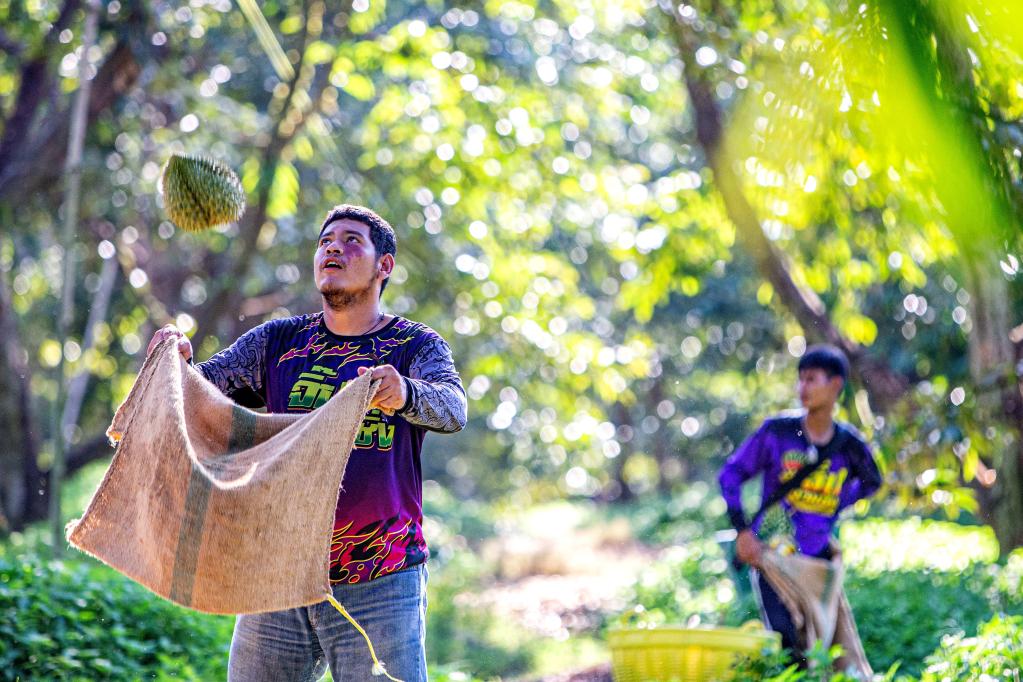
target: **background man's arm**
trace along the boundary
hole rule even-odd
[[[764,439],[766,438],[766,428],[762,425],[759,430],[740,445],[737,449],[726,461],[719,474],[718,480],[726,503],[728,516],[737,533],[736,544],[736,556],[741,561],[756,567],[760,565],[763,548],[762,544],[750,527],[752,521],[747,521],[742,505],[742,486],[749,479],[766,470]]]
[[[864,444],[864,455],[857,468],[856,475],[860,482],[860,489],[861,497],[865,498],[871,496],[880,488],[882,481],[882,477],[877,464],[870,447]]]
[[[850,478],[840,491],[840,498],[839,511],[861,499],[869,498],[878,490],[882,482],[882,477],[869,445],[865,442],[859,438],[850,461]]]
[[[726,461],[719,474],[718,481],[726,503],[728,516],[734,528],[740,532],[746,529],[752,521],[746,519],[742,505],[742,487],[745,482],[766,470],[764,441],[768,435],[763,425],[759,430],[742,443]]]

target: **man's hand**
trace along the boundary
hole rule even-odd
[[[829,548],[831,552],[833,562],[834,561],[841,562],[842,560],[842,551],[839,543],[837,539],[833,535],[829,539]]]
[[[738,533],[736,540],[736,556],[742,562],[754,567],[759,567],[763,550],[763,544],[751,529],[745,529]]]
[[[357,371],[360,377],[367,372],[372,372],[371,378],[381,382],[371,404],[371,408],[376,408],[381,410],[386,414],[390,415],[404,406],[407,398],[407,387],[402,377],[392,365],[381,365],[371,368],[359,367]]]
[[[177,347],[179,352],[187,362],[192,356],[192,347],[188,338],[178,329],[173,324],[168,324],[155,332],[147,348],[147,356],[151,353],[156,346],[166,338],[178,338]]]

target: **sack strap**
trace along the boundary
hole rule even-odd
[[[828,457],[822,457],[815,463],[804,466],[790,479],[777,488],[764,502],[752,518],[754,522],[759,517],[784,498],[791,492],[800,486],[809,476],[822,467],[824,463],[830,461]]]
[[[835,433],[831,441],[823,447],[824,452],[821,452],[817,462],[804,466],[790,479],[777,488],[762,504],[758,511],[751,517],[751,524],[773,506],[782,500],[791,492],[797,488],[810,476],[822,467],[825,463],[830,461],[829,453],[837,448],[846,438],[847,434],[844,428],[835,423]]]

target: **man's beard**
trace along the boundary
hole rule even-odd
[[[324,301],[331,310],[337,311],[341,311],[372,298],[375,292],[375,273],[368,281],[365,286],[357,288],[344,288],[336,287],[323,289],[319,290]]]

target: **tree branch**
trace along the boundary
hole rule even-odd
[[[755,262],[760,273],[773,287],[782,303],[800,324],[809,339],[832,344],[844,350],[880,412],[886,410],[908,389],[909,381],[891,369],[887,364],[867,357],[863,347],[847,338],[833,323],[824,304],[813,291],[799,285],[793,277],[788,259],[765,235],[755,210],[746,197],[739,177],[729,163],[723,148],[723,116],[710,86],[699,76],[694,58],[698,46],[694,32],[685,19],[672,10],[668,23],[685,67],[685,83],[694,113],[697,138],[724,202],[727,215],[735,226],[738,238]]]
[[[0,169],[5,169],[13,156],[24,150],[30,137],[29,133],[37,115],[40,105],[51,90],[52,80],[49,70],[49,61],[52,55],[52,49],[60,33],[70,22],[71,17],[81,3],[77,0],[68,0],[64,5],[58,18],[47,33],[38,51],[22,66],[15,108],[11,115],[4,123],[3,135],[0,139]]]
[[[119,270],[117,259],[113,257],[103,260],[100,276],[100,284],[93,298],[82,342],[82,358],[90,351],[94,344],[96,330],[100,323],[106,321],[107,313]],[[66,402],[64,406],[62,421],[62,432],[66,433],[73,427],[77,425],[90,377],[90,373],[87,367],[83,367],[70,379]]]
[[[31,129],[31,120],[4,130],[6,139],[8,132],[19,137],[4,149],[0,141],[0,200],[32,193],[48,185],[53,185],[60,176],[70,128],[68,111],[54,113],[36,132]],[[110,108],[137,80],[142,70],[126,38],[116,46],[99,70],[94,80],[88,108],[88,119],[91,124],[101,112]]]
[[[11,38],[2,30],[0,30],[0,50],[9,55],[15,57],[21,56],[25,46]]]
[[[256,203],[246,214],[239,227],[241,232],[233,263],[227,276],[219,280],[218,285],[197,319],[197,331],[193,339],[193,346],[198,347],[207,336],[214,331],[215,322],[226,317],[228,312],[239,309],[243,297],[240,285],[248,275],[262,226],[266,220],[269,199],[281,154],[284,148],[309,117],[305,111],[297,125],[286,131],[283,124],[292,110],[292,101],[303,82],[307,83],[314,71],[307,70],[303,63],[307,46],[319,35],[316,31],[322,30],[322,20],[313,20],[313,13],[323,12],[323,3],[317,1],[305,12],[306,20],[299,52],[301,61],[296,68],[279,111],[272,123],[273,136],[263,153],[260,165],[260,176],[256,191]]]

